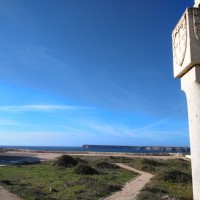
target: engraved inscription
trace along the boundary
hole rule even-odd
[[[199,9],[194,9],[193,12],[193,26],[194,34],[200,45],[200,13]]]
[[[182,66],[184,59],[186,51],[187,41],[187,29],[186,16],[184,15],[181,19],[173,32],[172,36],[173,50],[173,54],[174,60],[177,65]]]

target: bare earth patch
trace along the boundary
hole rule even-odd
[[[5,188],[0,187],[0,200],[22,200],[22,199],[15,195],[11,193],[4,189]]]

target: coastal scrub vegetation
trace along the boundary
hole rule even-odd
[[[72,157],[68,155],[63,155],[59,157],[58,157],[53,164],[54,166],[61,167],[72,167],[78,164],[78,161]]]
[[[160,200],[164,195],[179,200],[192,200],[192,187],[191,166],[190,162],[182,159],[175,159],[163,160],[157,159],[135,158],[108,156],[62,156],[53,162],[49,162],[37,164],[19,165],[14,165],[0,168],[0,185],[1,185],[24,199],[43,200],[96,200],[105,197],[116,191],[121,189],[124,184],[134,178],[137,174],[120,168],[113,163],[123,163],[132,167],[154,174],[154,176],[148,184],[143,188],[138,197],[138,200]]]
[[[170,159],[166,160],[146,158],[137,158],[123,157],[111,156],[106,158],[104,157],[100,157],[107,162],[112,163],[123,163],[129,166],[133,167],[142,171],[145,171],[153,174],[155,176],[151,180],[142,190],[138,196],[138,200],[160,200],[163,196],[167,196],[177,200],[193,200],[192,193],[192,183],[191,166],[191,162],[181,159]],[[94,162],[99,162],[97,157],[88,157],[90,156],[84,158],[87,160],[91,160]]]
[[[133,159],[129,164],[129,166],[136,167],[134,168],[152,173],[154,176],[151,181],[151,182],[146,185],[142,190],[138,197],[138,200],[160,200],[163,196],[167,195],[171,197],[175,198],[179,200],[192,200],[192,182],[191,167],[191,163],[188,161],[181,159],[172,159],[166,160],[138,158],[137,159]]]
[[[96,200],[109,195],[113,192],[121,189],[123,185],[138,174],[116,167],[107,159],[96,158],[95,160],[68,156],[62,156],[52,163],[53,162],[48,162],[36,164],[22,165],[13,165],[0,168],[0,185],[21,197],[25,200],[51,200]]]

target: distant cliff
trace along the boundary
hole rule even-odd
[[[188,147],[173,147],[157,146],[125,146],[109,145],[84,145],[81,147],[89,150],[90,149],[103,149],[101,150],[109,149],[107,150],[112,149],[120,149],[125,150],[142,151],[152,151],[175,152],[185,153],[190,152],[190,148]]]

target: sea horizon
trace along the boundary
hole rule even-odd
[[[98,147],[95,148],[83,148],[84,145],[80,146],[39,146],[32,146],[26,145],[28,146],[20,145],[0,145],[0,148],[5,149],[27,150],[44,151],[55,151],[72,152],[70,151],[79,152],[99,152],[126,153],[177,153],[180,151],[174,150],[169,151],[157,150],[138,150],[134,149],[118,148],[114,148],[117,147],[169,147],[169,146],[135,146],[117,145],[96,145]],[[190,148],[188,147],[179,147],[171,146],[170,147],[175,148]],[[110,147],[113,146],[113,148],[105,148],[106,147]],[[104,147],[104,148],[100,148],[101,146]],[[191,153],[189,152],[183,152],[186,153]],[[90,146],[96,146],[94,145],[92,145]]]

